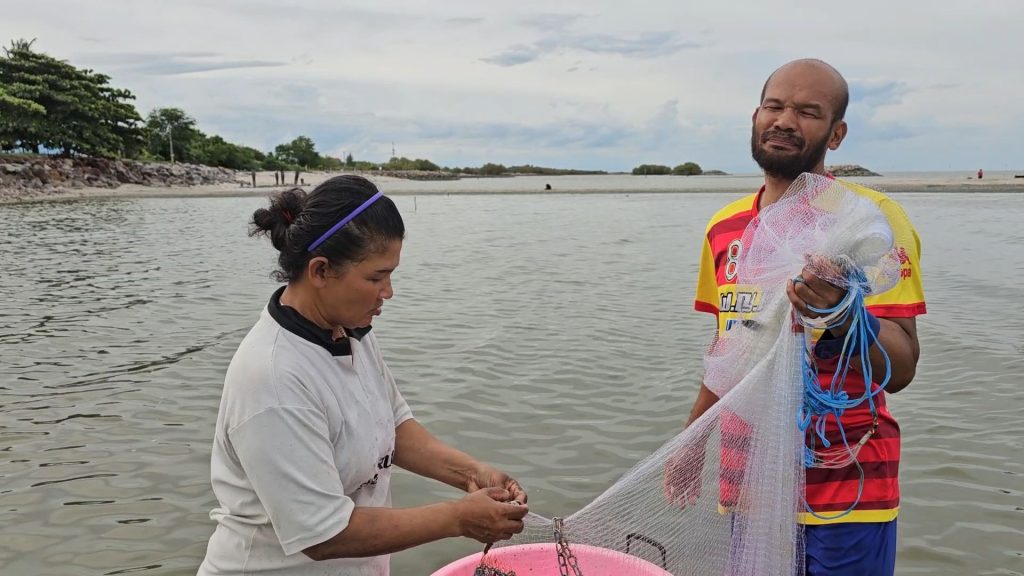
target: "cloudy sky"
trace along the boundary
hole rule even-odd
[[[142,115],[157,106],[179,106],[195,117],[205,132],[265,150],[303,133],[312,137],[322,152],[378,161],[389,158],[393,142],[398,155],[428,158],[442,165],[479,165],[487,161],[623,171],[641,163],[677,164],[686,161],[739,174],[757,170],[749,156],[750,118],[766,76],[778,65],[797,57],[819,57],[835,65],[851,82],[850,135],[828,163],[858,163],[880,171],[1024,169],[1024,2],[1017,0],[900,0],[843,2],[780,0],[637,0],[632,2],[595,0],[402,0],[0,0],[0,42],[36,37],[36,49],[112,76],[115,85],[133,90]]]

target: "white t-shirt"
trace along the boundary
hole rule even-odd
[[[209,514],[217,523],[198,575],[278,575],[388,576],[390,556],[313,561],[301,551],[329,539],[347,527],[355,506],[390,507],[390,484],[396,427],[413,416],[381,356],[373,333],[339,343],[318,342],[316,326],[278,304],[279,290],[239,347],[228,368],[217,422],[211,461],[211,483],[219,505]],[[351,355],[338,351],[351,347]]]

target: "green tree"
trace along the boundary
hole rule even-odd
[[[103,105],[104,115],[112,133],[120,147],[120,156],[131,158],[137,158],[146,147],[146,133],[140,117],[133,104],[127,101],[136,99],[129,90],[101,87],[100,91],[103,95],[104,101]],[[98,75],[97,81],[101,78],[104,84],[110,77]]]
[[[425,159],[417,159],[413,161],[414,165],[414,169],[422,171],[439,171],[440,167],[434,163],[429,160]]]
[[[142,148],[143,136],[140,117],[130,101],[135,98],[129,91],[109,86],[110,77],[90,70],[80,69],[33,49],[34,40],[14,40],[0,59],[0,84],[3,88],[0,97],[4,113],[0,125],[0,142],[6,149],[19,148],[39,152],[41,148],[60,151],[66,155],[77,153],[105,156],[134,155]]]
[[[345,165],[348,166],[352,166],[354,163],[354,159],[352,154],[348,153],[345,159]]]
[[[668,166],[652,164],[643,164],[631,170],[633,175],[666,175],[672,173],[672,169]]]
[[[339,171],[345,167],[345,163],[339,158],[334,157],[325,155],[322,158],[320,167],[324,170],[331,171]]]
[[[202,146],[203,151],[201,155],[202,163],[214,166],[218,166],[238,170],[256,170],[261,168],[266,157],[263,153],[250,147],[240,146],[226,141],[217,134],[204,140]]]
[[[704,172],[697,163],[691,162],[687,162],[677,166],[672,170],[672,174],[677,175],[700,175]]]
[[[152,158],[208,164],[243,170],[260,168],[266,160],[266,154],[252,148],[231,143],[218,136],[207,137],[197,128],[195,120],[179,108],[157,108],[150,113],[144,125],[133,104],[134,97],[130,91],[110,86],[110,77],[90,70],[82,69],[33,50],[34,40],[15,40],[0,53],[0,150],[59,151],[66,155],[79,153],[87,155],[136,157],[143,153]],[[301,152],[313,143],[299,140],[292,144]]]
[[[507,170],[505,166],[501,164],[487,163],[479,168],[479,174],[489,176],[495,176],[504,174]]]
[[[291,165],[287,163],[273,153],[268,153],[262,163],[262,170],[273,171],[287,170],[291,169]]]
[[[21,136],[27,132],[30,127],[41,121],[46,112],[45,108],[35,102],[17,97],[6,92],[3,85],[0,85],[0,150],[12,150],[18,147],[22,147]]]
[[[509,173],[521,174],[550,175],[584,175],[604,174],[608,173],[604,171],[588,170],[564,169],[541,167],[527,164],[519,166],[508,166]]]
[[[367,161],[354,161],[352,165],[349,168],[353,170],[365,171],[378,170],[382,166],[376,163]]]
[[[299,136],[290,142],[285,144],[278,145],[275,149],[275,155],[281,160],[293,165],[308,168],[316,168],[320,167],[322,159],[316,150],[315,144],[312,139],[306,136]]]
[[[389,170],[412,170],[412,161],[404,157],[391,157],[383,166],[384,169]]]
[[[201,162],[202,158],[205,135],[197,129],[196,121],[183,110],[179,108],[167,107],[153,109],[147,117],[146,127],[149,134],[149,153],[155,157],[173,162],[177,161],[188,162]]]
[[[383,167],[388,170],[401,170],[432,171],[436,171],[440,170],[439,166],[426,159],[411,159],[404,157],[392,157]]]

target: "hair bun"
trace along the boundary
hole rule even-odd
[[[301,188],[294,188],[274,194],[271,198],[270,207],[258,209],[253,213],[251,235],[266,235],[270,237],[273,245],[278,251],[283,251],[287,244],[287,230],[301,215],[306,198],[306,194]]]

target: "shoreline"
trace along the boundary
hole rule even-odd
[[[435,181],[413,180],[359,173],[375,183],[385,194],[393,196],[577,194],[683,194],[706,193],[739,194],[755,191],[762,181],[760,175],[728,176],[694,176],[686,177],[613,175],[583,176],[544,176],[522,175],[505,178],[467,178]],[[125,183],[115,188],[72,188],[38,194],[0,198],[0,205],[76,200],[169,198],[265,197],[294,186],[257,183],[257,187],[241,186],[236,182],[189,186],[147,186]],[[1024,193],[1024,178],[996,177],[981,181],[974,179],[958,179],[954,176],[925,176],[918,177],[908,176],[848,178],[847,180],[889,193],[971,193],[1004,194]],[[304,173],[306,184],[298,186],[308,191],[328,178],[345,173]],[[552,183],[552,190],[544,189],[547,183]]]

